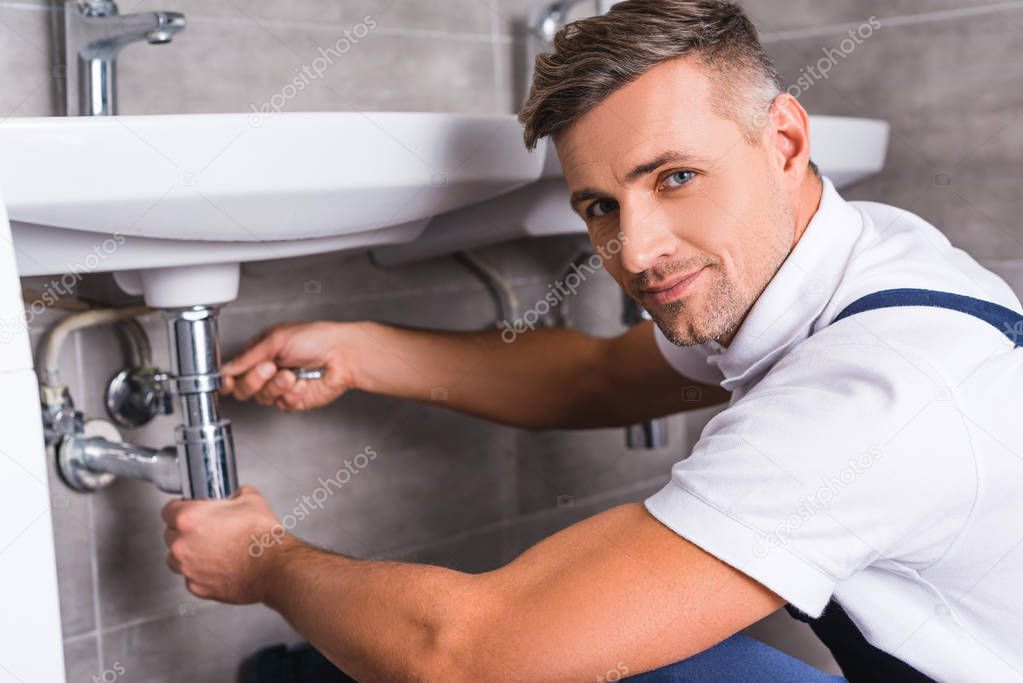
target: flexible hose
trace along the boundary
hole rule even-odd
[[[69,335],[76,330],[128,319],[147,313],[150,309],[145,306],[133,306],[121,308],[115,308],[93,309],[70,315],[59,322],[51,329],[44,346],[43,356],[44,378],[43,384],[54,389],[61,386],[58,361],[60,352],[64,342]]]

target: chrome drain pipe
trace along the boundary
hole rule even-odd
[[[179,400],[182,422],[174,431],[184,498],[219,499],[230,497],[238,487],[233,440],[230,422],[220,416],[217,393],[222,384],[217,318],[219,310],[217,306],[196,306],[188,308],[164,310],[169,337],[172,382]]]

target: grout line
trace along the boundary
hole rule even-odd
[[[33,11],[49,12],[51,7],[47,4],[40,4],[21,2],[7,2],[0,0],[0,8],[5,8],[9,9]]]
[[[493,31],[486,33],[462,32],[451,32],[434,29],[399,28],[387,28],[378,26],[370,32],[375,35],[402,37],[414,37],[490,43],[495,40]],[[304,30],[323,33],[336,33],[336,28],[349,28],[350,24],[334,23],[327,24],[305,21],[276,18],[259,19],[268,26]],[[233,25],[243,25],[253,23],[251,18],[188,13],[187,18],[201,20],[206,23]],[[498,36],[497,39],[510,43],[512,36]]]
[[[341,305],[355,305],[378,301],[399,301],[404,299],[445,295],[487,292],[485,285],[475,283],[461,285],[444,285],[427,288],[414,288],[382,291],[344,297],[322,299],[318,301],[299,305],[313,307]],[[230,302],[230,308],[225,310],[229,314],[260,312],[273,308],[275,304],[269,304],[264,301],[247,304],[239,300]],[[521,287],[550,284],[552,276],[537,275],[533,276],[518,276],[505,278],[512,287]]]
[[[62,642],[66,645],[67,644],[74,643],[89,638],[96,637],[97,631],[94,629],[88,631],[65,637],[62,638]]]
[[[94,629],[96,636],[97,664],[102,667],[104,652],[104,642],[102,634],[102,620],[101,599],[99,585],[98,549],[95,532],[96,524],[94,508],[94,500],[93,496],[87,496],[86,502],[88,517],[90,570],[94,620]],[[73,338],[75,357],[76,385],[80,390],[86,386],[84,370],[85,364],[85,356],[82,330],[75,333]]]
[[[105,653],[104,641],[102,629],[102,615],[99,585],[99,571],[96,540],[94,531],[95,525],[93,499],[90,495],[87,501],[87,505],[89,521],[90,555],[90,564],[92,576],[92,591],[96,641],[97,664],[102,670]]]
[[[180,615],[169,611],[165,613],[146,617],[140,617],[121,622],[105,629],[98,629],[92,632],[78,635],[65,639],[66,642],[92,635],[96,635],[97,639],[101,641],[104,634],[114,634],[132,628],[175,618],[180,618]],[[208,609],[214,609],[218,606],[223,606],[223,603],[211,604]]]
[[[899,15],[879,18],[882,27],[906,26],[958,19],[997,13],[1003,10],[1023,9],[1023,3],[1018,0],[1009,0],[996,4],[986,4],[982,6],[944,10],[938,10],[916,14]],[[837,33],[845,33],[861,26],[864,22],[849,22],[769,32],[761,30],[763,44],[771,44],[796,39],[826,36],[832,36]]]
[[[503,113],[507,84],[504,83],[504,60],[505,54],[499,30],[500,20],[498,11],[492,10],[488,13],[490,17],[492,57],[493,66],[494,98],[494,111]],[[500,0],[493,0],[496,6],[500,9]]]
[[[421,552],[446,545],[450,543],[461,541],[542,519],[558,508],[545,508],[508,519],[501,520],[464,532],[460,532],[444,538],[384,551],[365,559],[383,559]],[[659,476],[574,500],[573,507],[580,507],[616,498],[623,495],[662,486],[669,480],[664,476]]]

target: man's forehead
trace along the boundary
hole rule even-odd
[[[565,172],[572,170],[577,172],[597,168],[607,170],[629,169],[669,150],[700,157],[701,153],[695,140],[687,134],[687,128],[675,121],[665,119],[662,125],[650,126],[641,134],[630,135],[624,132],[618,135],[602,136],[582,136],[578,139],[560,137],[555,139],[556,150]]]
[[[707,131],[716,116],[712,111],[709,82],[703,70],[686,60],[671,60],[655,67],[635,81],[620,88],[553,138],[563,168],[581,169],[594,164],[602,166],[627,166],[631,163],[641,163],[652,154],[659,154],[667,149],[698,150]]]

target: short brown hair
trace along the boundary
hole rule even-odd
[[[713,77],[712,105],[717,113],[737,121],[748,141],[754,141],[757,129],[756,114],[767,109],[781,91],[781,83],[774,65],[763,50],[755,26],[738,5],[720,0],[628,0],[615,4],[608,13],[570,23],[556,34],[552,52],[537,55],[531,91],[517,118],[523,125],[526,148],[533,149],[541,138],[557,135],[615,91],[636,79],[656,65],[672,59],[697,55],[701,64]]]

